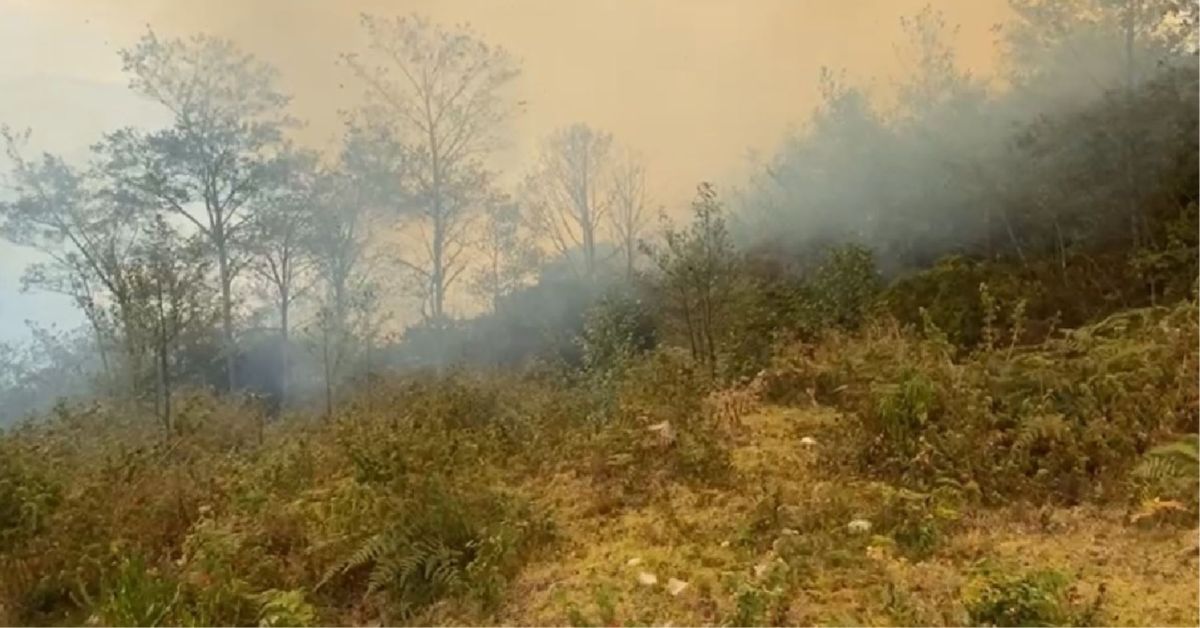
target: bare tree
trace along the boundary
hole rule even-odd
[[[613,142],[611,134],[595,130],[584,124],[575,124],[552,133],[543,144],[536,167],[526,178],[522,191],[523,199],[530,211],[530,223],[537,233],[550,241],[561,255],[568,257],[577,252],[582,258],[584,276],[590,279],[595,275],[597,264],[597,240],[600,228],[607,218],[613,198],[611,191]]]
[[[184,40],[160,40],[151,30],[134,46],[121,52],[125,70],[131,75],[131,87],[166,107],[175,116],[171,127],[144,136],[129,129],[109,135],[105,141],[112,156],[108,170],[128,199],[154,211],[168,211],[182,217],[201,234],[215,255],[219,287],[226,373],[230,390],[238,385],[235,371],[233,282],[246,261],[241,238],[253,204],[268,177],[272,162],[282,145],[282,131],[295,123],[283,111],[290,99],[276,88],[277,70],[221,39],[199,36]]]
[[[306,245],[312,241],[313,220],[318,200],[316,155],[300,152],[280,161],[280,168],[270,196],[253,216],[249,227],[247,245],[253,256],[250,261],[250,269],[268,288],[278,313],[280,341],[279,349],[280,403],[287,403],[290,379],[290,317],[292,305],[308,287],[313,261]]]
[[[366,88],[366,103],[361,116],[375,127],[389,129],[396,140],[410,151],[410,162],[405,172],[410,193],[394,202],[415,220],[408,223],[422,241],[415,258],[401,258],[401,262],[418,276],[424,287],[425,317],[439,321],[444,319],[446,294],[468,265],[464,255],[470,244],[469,220],[486,192],[487,178],[482,161],[497,145],[496,131],[512,116],[516,108],[502,97],[503,88],[519,74],[517,63],[505,50],[489,46],[466,26],[445,29],[418,16],[389,19],[363,15],[362,22],[368,38],[368,52],[379,64],[353,53],[343,57]]]
[[[640,160],[630,151],[625,151],[613,168],[611,193],[612,197],[609,221],[613,237],[619,248],[624,259],[624,271],[627,280],[633,278],[638,243],[649,222],[649,213],[647,209],[645,169]]]
[[[357,304],[371,294],[370,276],[371,262],[369,244],[371,217],[364,195],[365,185],[346,173],[334,172],[325,175],[320,184],[318,205],[307,245],[322,293],[316,321],[319,335],[319,349],[326,391],[326,412],[331,415],[335,403],[336,388],[348,355],[351,334],[350,317]]]
[[[470,289],[478,297],[488,302],[494,312],[499,310],[501,300],[526,284],[538,266],[539,252],[530,234],[524,232],[519,207],[514,203],[498,199],[487,204],[481,226],[477,248],[481,262],[471,278]]]

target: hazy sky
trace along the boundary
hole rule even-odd
[[[511,129],[510,174],[516,175],[541,137],[556,127],[579,120],[607,130],[645,157],[654,201],[676,208],[687,202],[700,179],[735,184],[745,172],[749,151],[769,152],[789,128],[802,122],[815,104],[817,75],[820,67],[845,68],[851,78],[883,89],[906,68],[894,46],[901,36],[899,17],[917,12],[927,0],[209,0],[0,0],[0,123],[33,128],[38,146],[77,156],[106,129],[155,119],[154,111],[118,89],[125,84],[116,50],[135,41],[148,24],[165,36],[202,32],[227,37],[281,69],[284,88],[295,96],[294,113],[310,122],[303,139],[320,146],[331,142],[338,130],[338,110],[351,106],[359,91],[337,60],[338,53],[360,48],[358,13],[399,14],[418,12],[444,22],[470,22],[484,38],[507,49],[522,60],[523,73],[514,95],[529,104]],[[992,26],[1006,18],[1005,0],[955,0],[932,3],[961,28],[957,44],[963,64],[982,75],[995,65]],[[0,328],[18,325],[28,307],[13,296],[23,256],[0,247]]]

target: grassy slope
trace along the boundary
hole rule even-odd
[[[557,550],[526,566],[512,587],[506,604],[495,617],[463,617],[451,605],[433,609],[428,619],[437,622],[499,621],[506,624],[623,623],[694,625],[737,621],[737,590],[770,590],[755,574],[755,566],[770,563],[773,531],[754,533],[746,531],[767,485],[778,488],[785,508],[806,509],[828,491],[855,492],[851,482],[822,473],[815,455],[800,445],[799,438],[811,434],[821,443],[824,424],[837,419],[831,411],[770,408],[748,418],[734,455],[738,478],[729,489],[697,490],[676,486],[643,506],[608,510],[609,497],[594,489],[587,479],[566,473],[527,484],[521,489],[553,513],[565,538]],[[808,534],[823,535],[828,548],[812,572],[759,619],[794,624],[938,624],[967,622],[961,599],[977,579],[980,565],[1057,569],[1076,578],[1072,594],[1083,600],[1094,600],[1098,586],[1105,587],[1103,618],[1108,624],[1189,625],[1198,624],[1196,532],[1130,526],[1125,511],[1091,508],[1049,511],[1015,507],[965,515],[961,526],[926,560],[911,562],[849,535],[842,520],[821,521]],[[687,581],[689,586],[675,597],[665,590],[669,577]],[[639,572],[655,573],[657,586],[638,583]]]

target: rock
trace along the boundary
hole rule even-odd
[[[640,572],[638,576],[638,582],[645,586],[653,586],[657,584],[658,580],[656,575],[652,573],[648,572]]]
[[[729,547],[731,543],[729,540],[725,540],[721,542],[720,547],[725,548]]]
[[[817,441],[813,438],[809,436],[804,436],[806,437],[801,438],[799,442],[802,446],[808,447],[812,447],[817,445]]]
[[[667,585],[667,591],[673,596],[677,596],[690,585],[686,582],[673,578],[669,578]]]
[[[868,533],[871,529],[872,525],[868,520],[862,519],[855,519],[847,524],[847,528],[851,533],[858,534]]]
[[[630,558],[627,562],[627,566],[634,567],[640,565],[642,561],[641,557]]]

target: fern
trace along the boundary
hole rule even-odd
[[[420,506],[410,511],[410,519],[368,539],[352,554],[329,569],[318,585],[322,587],[340,576],[359,570],[368,570],[365,595],[383,594],[388,596],[402,616],[408,616],[441,599],[470,593],[485,602],[495,598],[498,585],[503,583],[509,570],[516,567],[522,548],[545,539],[538,526],[525,526],[523,511],[512,509],[512,504],[494,494],[466,495],[447,493],[439,489],[413,500]]]
[[[1021,423],[1014,441],[1014,447],[1023,451],[1027,451],[1035,444],[1039,442],[1055,443],[1063,441],[1069,437],[1071,430],[1062,414],[1042,414],[1027,418]]]
[[[1149,451],[1133,473],[1136,477],[1152,485],[1164,485],[1170,483],[1195,482],[1200,471],[1200,436],[1192,434],[1177,441],[1157,447]]]

